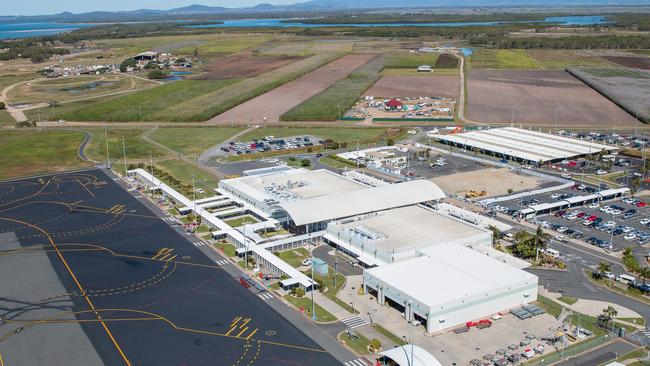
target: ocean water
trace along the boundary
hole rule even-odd
[[[0,23],[0,39],[14,39],[57,34],[71,31],[76,29],[95,26],[95,24],[91,24],[81,23],[77,24],[48,22],[35,22],[33,23]]]
[[[298,27],[313,28],[338,26],[361,27],[395,27],[406,26],[429,27],[447,27],[470,26],[487,26],[508,23],[507,21],[479,22],[459,22],[441,23],[437,22],[427,23],[380,23],[368,24],[358,23],[336,24],[319,24],[303,23],[297,20],[290,22],[282,22],[284,19],[240,19],[236,20],[224,20],[223,23],[215,24],[191,25],[186,27],[193,28],[225,28],[229,27],[242,28],[279,27],[285,28],[292,27]],[[563,16],[561,17],[548,17],[543,20],[531,21],[518,21],[515,23],[527,23],[531,22],[540,23],[557,23],[563,25],[588,25],[605,24],[607,22],[604,16]]]
[[[508,22],[462,22],[440,23],[386,23],[364,24],[360,23],[338,24],[316,24],[302,23],[299,18],[291,22],[282,22],[283,19],[240,19],[236,20],[226,20],[218,24],[191,25],[190,28],[224,28],[228,27],[245,28],[279,27],[283,28],[294,27],[314,28],[333,26],[372,27],[382,26],[387,27],[411,26],[424,27],[446,27],[469,26],[486,26],[495,25]],[[76,29],[96,26],[97,24],[83,23],[32,22],[34,23],[0,23],[0,39],[14,39],[57,34],[71,31]],[[594,25],[607,23],[605,16],[563,16],[559,17],[551,17],[541,20],[530,22],[543,23],[558,23],[564,25]],[[519,23],[528,23],[528,21],[519,21]]]

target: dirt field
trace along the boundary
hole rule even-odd
[[[469,76],[468,85],[467,117],[473,121],[489,123],[511,123],[525,125],[538,125],[553,126],[556,120],[559,127],[583,127],[608,128],[633,125],[639,122],[606,98],[566,72],[562,71],[532,70],[472,70]]]
[[[299,56],[255,56],[250,51],[241,53],[228,57],[224,58],[209,64],[204,67],[205,72],[196,78],[203,80],[215,80],[237,78],[244,78],[253,77],[304,58]]]
[[[636,57],[614,56],[604,56],[603,58],[622,66],[647,70],[650,70],[650,57]]]
[[[538,187],[543,181],[542,179],[526,175],[518,175],[505,168],[487,168],[478,170],[437,177],[428,179],[436,184],[445,192],[449,194],[458,194],[463,195],[471,190],[478,191],[486,191],[487,195],[479,199],[488,197],[504,195],[508,194],[510,188],[515,192],[534,189]]]
[[[208,121],[213,123],[228,122],[233,120],[260,123],[266,122],[271,123],[279,122],[279,116],[340,80],[344,78],[351,72],[374,58],[377,54],[351,54],[338,59],[312,72],[262,95],[246,102]]]
[[[429,96],[457,98],[459,91],[459,77],[452,75],[429,75],[425,76],[385,76],[378,80],[364,95],[391,97],[412,97]]]

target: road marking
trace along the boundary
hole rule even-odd
[[[359,359],[357,359],[349,361],[344,363],[344,365],[349,366],[368,366],[368,364],[366,360],[361,358]]]
[[[95,197],[95,195],[78,179],[80,178],[75,177],[76,181],[93,197]]]
[[[258,298],[259,297],[263,300],[269,300],[273,298],[273,295],[269,294],[271,293],[265,292],[267,293],[258,294]]]
[[[358,316],[355,316],[340,320],[343,323],[351,329],[357,328],[368,324],[367,322]]]
[[[246,338],[248,340],[258,331],[257,327],[254,331],[249,334]],[[259,341],[258,342],[259,344]]]

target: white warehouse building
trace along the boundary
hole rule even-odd
[[[436,333],[467,322],[537,300],[538,280],[536,276],[461,245],[446,243],[421,250],[417,258],[364,270],[364,289],[376,292],[378,303],[384,305],[388,300],[396,307],[403,310],[407,320],[417,320],[426,324],[426,333]]]

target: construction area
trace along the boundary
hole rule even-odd
[[[447,97],[430,97],[426,96],[416,97],[376,97],[368,95],[358,102],[346,113],[345,117],[350,118],[395,119],[414,120],[426,120],[433,119],[446,120],[453,119],[456,101],[455,98]]]

